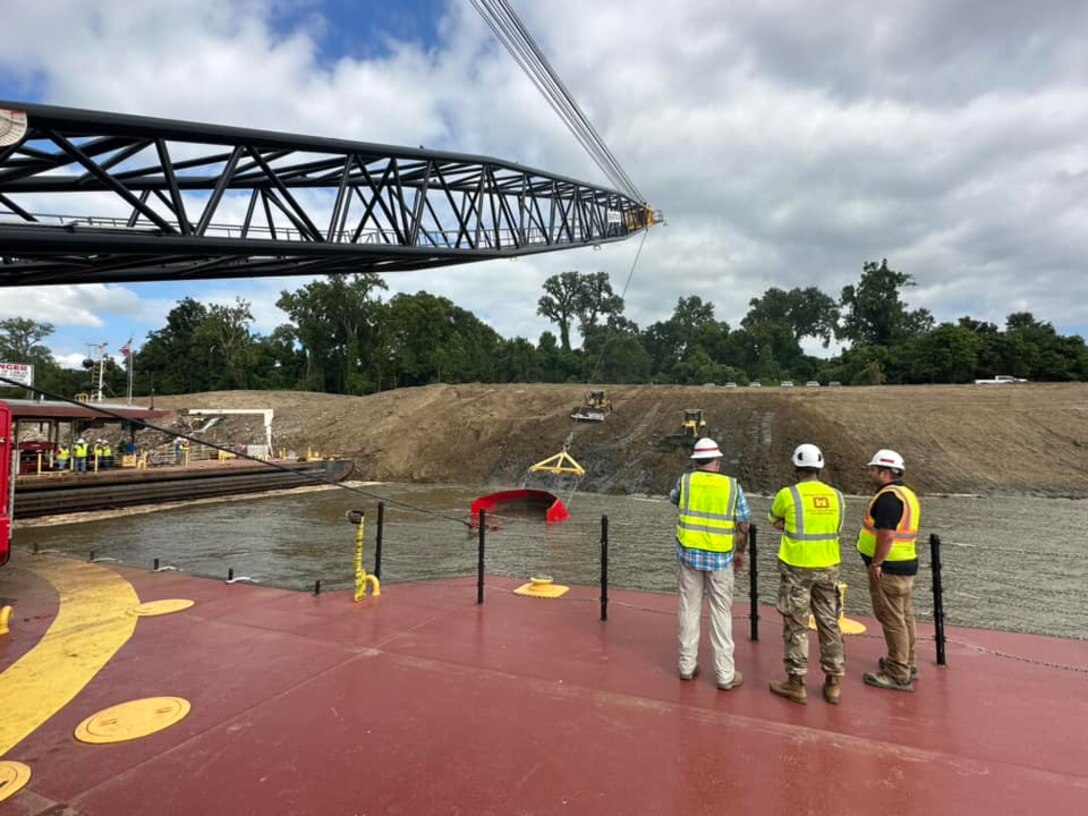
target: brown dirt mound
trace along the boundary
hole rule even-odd
[[[802,441],[820,445],[828,462],[827,480],[853,493],[869,492],[863,466],[876,448],[891,447],[905,455],[909,482],[922,492],[1034,494],[1088,498],[1088,383],[985,386],[909,386],[850,388],[736,389],[678,386],[616,386],[606,389],[616,408],[604,423],[574,423],[568,416],[588,389],[583,385],[435,385],[357,397],[298,392],[215,392],[156,399],[156,408],[274,408],[277,445],[354,458],[359,479],[503,485],[520,481],[527,466],[561,450],[569,438],[569,452],[587,469],[582,489],[608,493],[665,493],[686,466],[690,442],[676,438],[684,408],[702,408],[711,434],[726,451],[726,467],[751,492],[770,492],[791,480],[790,452]]]

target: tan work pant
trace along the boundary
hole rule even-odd
[[[883,572],[878,580],[869,571],[868,576],[870,593],[875,617],[882,626],[888,652],[884,672],[902,684],[910,682],[911,667],[916,666],[916,629],[912,597],[914,576],[890,575]]]
[[[700,636],[700,622],[703,598],[707,597],[710,609],[710,637],[714,655],[715,678],[718,684],[727,684],[733,681],[735,669],[733,654],[734,650],[731,609],[734,580],[734,573],[732,565],[723,570],[705,571],[692,569],[681,563],[678,567],[679,671],[684,674],[690,674],[696,668]]]

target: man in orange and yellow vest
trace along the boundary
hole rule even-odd
[[[695,470],[682,476],[668,496],[671,501],[679,506],[675,548],[678,561],[679,678],[692,681],[698,674],[697,658],[700,638],[700,618],[704,595],[708,598],[716,685],[720,690],[727,691],[742,685],[744,675],[735,668],[731,610],[735,570],[742,569],[747,543],[749,511],[743,491],[735,478],[720,472],[722,454],[715,440],[703,438],[696,441],[691,458]]]
[[[877,688],[911,692],[917,675],[915,618],[913,608],[913,583],[919,567],[916,548],[921,512],[919,500],[914,491],[903,483],[905,464],[901,455],[893,450],[883,449],[876,452],[868,464],[870,479],[877,488],[859,532],[857,547],[868,569],[868,579],[874,614],[883,629],[888,655],[879,659],[879,671],[864,674],[863,679],[866,684]]]
[[[807,703],[806,677],[809,651],[808,618],[811,610],[817,628],[821,668],[825,675],[823,695],[827,703],[838,704],[841,698],[841,680],[845,673],[845,660],[839,620],[841,609],[839,590],[840,540],[844,511],[844,501],[841,492],[820,480],[825,457],[815,444],[801,444],[790,457],[795,469],[797,484],[781,489],[776,495],[768,516],[773,526],[783,532],[777,557],[780,583],[776,606],[782,616],[786,680],[770,682],[770,690],[777,695],[801,704]]]

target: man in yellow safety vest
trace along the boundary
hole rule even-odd
[[[815,444],[801,444],[792,455],[797,483],[778,492],[767,517],[774,527],[783,531],[778,556],[780,579],[777,608],[783,617],[786,681],[771,681],[770,691],[801,705],[807,702],[805,682],[808,663],[808,617],[811,609],[817,628],[821,667],[825,675],[823,695],[828,703],[839,704],[841,696],[841,680],[845,673],[844,653],[839,620],[841,610],[838,590],[840,555],[840,536],[843,522],[844,502],[841,492],[819,480],[825,457]]]
[[[867,567],[869,587],[875,616],[882,626],[888,654],[879,660],[879,671],[863,675],[866,684],[877,688],[911,692],[917,675],[915,646],[916,632],[912,598],[914,578],[919,569],[916,548],[921,512],[918,496],[901,481],[906,468],[902,456],[894,450],[882,449],[873,456],[868,465],[870,478],[877,489],[870,503],[858,537],[857,547]]]
[[[682,680],[693,680],[699,673],[697,661],[700,634],[700,620],[703,597],[708,596],[716,682],[719,689],[730,690],[741,685],[744,675],[734,665],[731,609],[735,570],[742,569],[747,543],[749,510],[742,490],[737,480],[720,472],[722,454],[715,440],[704,438],[697,441],[691,456],[696,468],[681,477],[669,495],[670,501],[678,505],[678,520],[676,536],[676,553],[678,561],[679,675]]]

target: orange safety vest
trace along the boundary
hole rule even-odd
[[[878,499],[885,493],[894,493],[903,503],[903,511],[897,527],[893,532],[893,545],[885,559],[889,561],[909,561],[917,559],[916,546],[921,514],[920,503],[914,491],[904,485],[890,484],[883,487],[873,496],[857,540],[857,548],[860,553],[871,558],[876,554],[877,530],[872,514],[873,507]]]

